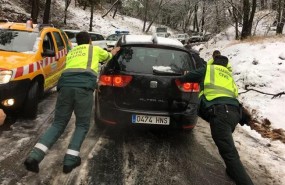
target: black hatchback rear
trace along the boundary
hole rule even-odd
[[[95,97],[95,122],[98,126],[109,125],[127,124],[131,125],[157,125],[184,128],[185,129],[192,129],[196,125],[197,116],[199,85],[196,83],[180,83],[176,78],[196,68],[195,62],[191,56],[179,41],[168,38],[157,37],[148,35],[124,35],[116,44],[122,48],[118,54],[103,67],[98,78],[98,86]]]

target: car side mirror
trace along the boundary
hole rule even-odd
[[[54,57],[55,56],[55,52],[53,50],[48,49],[44,50],[44,53],[43,51],[41,55],[44,57]]]

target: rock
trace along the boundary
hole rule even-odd
[[[284,52],[280,54],[279,57],[281,60],[285,60],[285,52]]]

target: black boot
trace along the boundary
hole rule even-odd
[[[75,163],[70,165],[63,165],[63,172],[67,174],[68,173],[69,173],[75,168],[81,165],[81,158],[80,157],[76,157]]]
[[[24,162],[24,164],[27,170],[33,172],[38,173],[39,171],[39,162],[34,159],[30,157],[28,157]]]

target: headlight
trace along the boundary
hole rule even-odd
[[[0,84],[5,84],[9,82],[12,76],[12,71],[4,70],[5,71],[0,71]]]

